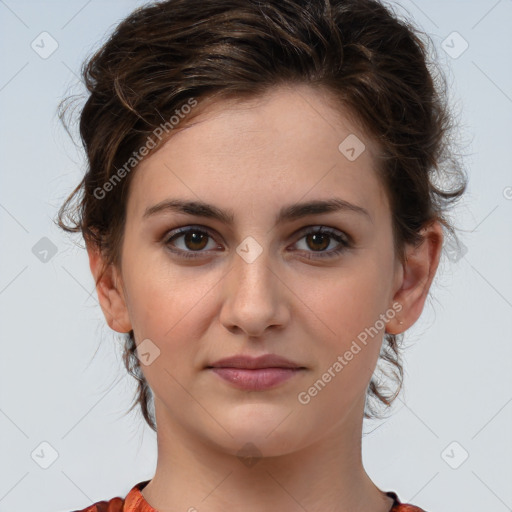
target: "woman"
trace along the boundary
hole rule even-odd
[[[169,0],[140,8],[121,22],[105,45],[89,60],[83,72],[90,95],[81,113],[80,130],[88,160],[88,172],[58,213],[61,228],[83,234],[102,309],[110,328],[126,336],[125,366],[139,381],[137,401],[147,422],[157,432],[158,462],[154,478],[136,484],[125,498],[117,497],[88,506],[84,512],[220,511],[225,510],[263,511],[410,512],[422,509],[402,503],[395,492],[380,490],[365,472],[361,457],[362,422],[391,404],[401,388],[400,336],[419,318],[439,263],[445,230],[455,232],[446,215],[449,205],[463,194],[466,184],[461,170],[448,152],[447,138],[450,120],[438,76],[431,73],[425,45],[412,28],[374,0],[271,0]],[[453,171],[459,175],[458,188],[447,192],[433,183]],[[387,389],[378,372],[389,373],[396,389]],[[79,192],[81,196],[73,215],[69,208]]]

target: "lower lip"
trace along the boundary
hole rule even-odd
[[[291,378],[301,370],[300,368],[272,368],[246,369],[227,367],[216,367],[210,369],[215,373],[238,388],[246,390],[263,390],[271,388]]]

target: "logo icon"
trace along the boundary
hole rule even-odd
[[[47,263],[57,252],[57,247],[50,239],[46,237],[42,237],[32,248],[32,253],[43,263]]]
[[[350,134],[339,144],[338,148],[341,153],[350,161],[354,161],[364,152],[365,148],[365,144],[354,134]]]
[[[48,32],[44,31],[39,34],[32,42],[30,47],[43,59],[48,59],[59,47],[58,43]]]
[[[441,458],[453,469],[457,469],[466,461],[470,454],[456,441],[452,441],[441,453]]]
[[[468,42],[463,38],[461,34],[456,31],[453,31],[442,41],[441,46],[443,49],[451,58],[456,59],[460,57],[467,49],[469,46]]]
[[[158,346],[148,338],[145,338],[141,343],[137,345],[136,354],[138,358],[144,366],[149,366],[154,360],[160,356],[160,350]]]
[[[247,263],[251,263],[255,261],[259,255],[263,252],[263,248],[261,246],[253,237],[249,236],[244,239],[239,245],[236,250],[236,251]]]

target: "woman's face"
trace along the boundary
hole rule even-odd
[[[398,317],[394,295],[404,276],[393,251],[390,209],[386,194],[376,175],[376,147],[349,119],[330,106],[318,91],[305,87],[280,88],[252,102],[217,102],[201,113],[187,129],[175,133],[161,149],[139,164],[130,187],[119,280],[126,309],[116,320],[120,331],[134,330],[137,345],[144,341],[141,367],[154,393],[158,427],[198,438],[229,453],[236,453],[247,443],[253,443],[263,455],[278,455],[298,450],[361,421],[367,387],[376,365],[387,320]],[[249,382],[245,390],[210,368],[218,360],[237,355],[259,356],[272,353],[295,362],[302,370],[279,370],[287,379],[259,390],[246,371],[223,370],[225,375],[244,376]],[[323,201],[351,203],[355,208],[319,208],[306,211],[301,205]],[[153,208],[168,201],[207,204],[204,208]],[[310,234],[322,225],[331,235]],[[177,234],[178,228],[191,231]]]

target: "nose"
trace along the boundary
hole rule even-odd
[[[242,333],[249,337],[257,338],[263,336],[268,328],[281,329],[285,327],[289,320],[290,314],[288,302],[291,293],[276,269],[277,265],[272,265],[267,251],[263,250],[254,260],[238,254],[234,254],[232,266],[222,282],[223,290],[222,289],[223,302],[220,314],[220,320],[226,329],[234,333]]]

